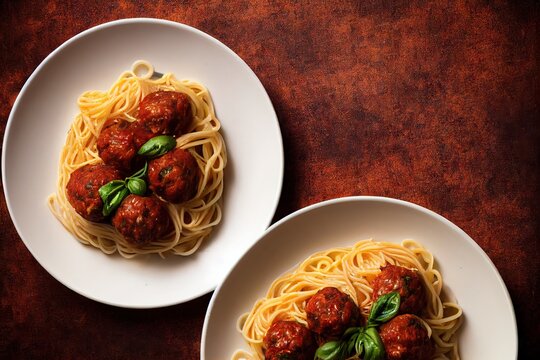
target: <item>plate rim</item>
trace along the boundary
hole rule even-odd
[[[512,330],[515,342],[514,347],[515,359],[518,360],[519,341],[517,324],[514,306],[507,287],[498,270],[490,258],[478,244],[463,230],[458,226],[443,216],[427,208],[409,201],[389,197],[365,195],[360,195],[356,196],[347,196],[330,199],[308,205],[297,210],[289,214],[273,224],[252,244],[234,264],[230,269],[220,284],[214,291],[208,305],[204,320],[201,334],[200,357],[201,360],[206,360],[206,342],[209,323],[216,300],[229,277],[236,269],[243,258],[247,256],[260,241],[277,228],[283,224],[295,218],[306,214],[322,207],[330,206],[341,203],[368,202],[370,201],[397,205],[421,212],[442,222],[461,235],[487,263],[494,274],[498,284],[502,288],[505,299],[509,305]]]
[[[19,237],[32,256],[42,268],[56,280],[74,292],[94,301],[108,305],[123,308],[142,309],[161,308],[186,303],[205,295],[215,290],[222,280],[218,280],[216,284],[200,290],[177,300],[156,302],[151,304],[128,304],[102,299],[67,283],[55,272],[51,271],[25,237],[21,234],[21,226],[13,215],[13,202],[6,186],[10,181],[6,182],[6,150],[11,137],[12,126],[15,121],[14,117],[17,112],[29,86],[47,64],[66,48],[77,42],[81,39],[91,34],[119,26],[142,24],[158,25],[167,26],[192,33],[203,38],[227,53],[240,63],[243,69],[264,96],[264,101],[269,104],[270,115],[275,123],[279,154],[275,154],[279,164],[276,185],[273,203],[268,209],[269,213],[268,218],[260,222],[265,224],[262,232],[266,231],[276,213],[283,187],[284,167],[284,159],[283,136],[278,117],[270,97],[261,81],[251,67],[235,52],[221,41],[206,33],[194,27],[180,22],[158,18],[144,17],[135,17],[110,21],[90,27],[74,35],[62,43],[46,56],[32,72],[21,88],[10,110],[2,141],[1,169],[2,175],[2,184],[6,206],[12,223]],[[239,253],[239,257],[243,256],[245,249]],[[252,244],[247,247],[251,248]]]

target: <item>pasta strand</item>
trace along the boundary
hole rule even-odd
[[[51,194],[47,200],[49,208],[55,216],[76,239],[83,244],[95,247],[107,254],[118,253],[127,259],[142,254],[158,254],[163,257],[167,254],[187,256],[193,254],[210,234],[213,228],[221,221],[222,215],[221,204],[224,182],[223,173],[227,163],[227,153],[223,138],[219,132],[221,125],[215,114],[212,100],[208,91],[202,84],[189,80],[178,81],[171,72],[157,79],[152,79],[153,69],[152,64],[141,60],[134,64],[132,70],[122,73],[108,91],[86,91],[77,100],[80,111],[73,122],[67,136],[65,144],[61,152],[56,193]],[[111,118],[120,118],[130,121],[136,121],[140,101],[148,94],[160,90],[170,90],[184,93],[189,97],[193,114],[193,122],[185,134],[177,138],[177,147],[187,150],[194,156],[202,175],[199,181],[197,194],[193,199],[179,205],[167,203],[167,209],[175,229],[161,239],[143,247],[133,247],[110,224],[89,222],[76,213],[69,203],[66,196],[66,187],[71,173],[82,166],[103,162],[99,157],[96,144],[98,136],[105,121]],[[135,73],[142,69],[147,71],[139,76]]]
[[[460,360],[456,333],[461,324],[463,312],[459,305],[454,302],[441,300],[441,293],[443,286],[442,275],[434,268],[434,256],[419,243],[413,240],[405,240],[400,244],[362,239],[351,247],[330,249],[313,254],[292,271],[281,276],[272,283],[265,297],[257,300],[249,313],[244,314],[239,318],[237,327],[253,352],[249,353],[242,350],[235,351],[232,360],[249,359],[264,359],[263,339],[267,331],[275,320],[294,320],[307,326],[305,307],[307,300],[323,287],[335,287],[349,295],[358,306],[364,318],[368,317],[372,304],[372,282],[380,272],[380,268],[388,264],[392,264],[417,270],[424,282],[429,300],[422,319],[435,345],[436,350],[433,359],[445,359]]]

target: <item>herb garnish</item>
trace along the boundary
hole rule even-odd
[[[99,188],[98,192],[104,204],[102,212],[104,216],[108,216],[120,205],[124,198],[128,196],[130,193],[138,195],[145,195],[147,187],[144,178],[146,175],[148,166],[146,162],[144,167],[129,177],[124,180],[113,180]]]
[[[140,148],[137,153],[139,155],[152,158],[160,156],[175,148],[176,146],[176,141],[173,136],[165,135],[160,135],[150,139],[144,144]]]
[[[400,304],[400,296],[398,292],[391,292],[378,298],[376,302],[372,305],[366,326],[348,328],[342,336],[340,340],[326,342],[318,348],[315,354],[315,359],[326,360],[342,360],[351,357],[361,357],[365,360],[383,360],[385,353],[384,346],[378,333],[376,327],[389,320],[397,314]]]

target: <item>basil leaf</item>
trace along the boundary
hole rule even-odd
[[[377,326],[389,320],[396,315],[399,309],[400,303],[400,296],[398,292],[390,292],[378,298],[376,302],[372,306],[368,319],[367,327],[373,326]]]
[[[115,192],[117,191],[124,186],[125,186],[125,182],[122,180],[113,180],[108,183],[104,185],[99,188],[98,192],[103,202],[106,202],[109,197]]]
[[[373,353],[373,348],[374,346],[372,341],[365,339],[364,342],[364,353],[363,360],[374,360],[372,359]]]
[[[355,342],[355,348],[354,346],[355,352],[355,356],[359,356],[358,357],[363,354],[364,349],[364,345],[365,329],[362,329],[362,331],[360,331]]]
[[[112,193],[111,194],[104,203],[103,210],[103,215],[106,216],[110,215],[121,203],[124,198],[128,195],[129,195],[129,191],[124,185],[123,187]]]
[[[371,327],[366,329],[364,333],[364,343],[365,351],[364,360],[383,360],[385,352],[384,350],[384,346],[380,337],[377,331],[374,327]]]
[[[144,167],[132,175],[124,180],[113,180],[99,188],[98,192],[104,204],[102,212],[104,216],[110,215],[120,204],[125,197],[131,193],[138,195],[144,195],[148,189],[146,183],[142,178],[147,175],[148,165],[146,162]]]
[[[342,342],[340,341],[331,341],[325,343],[319,347],[316,351],[315,355],[315,359],[328,360],[334,360],[340,359],[336,357],[340,351]]]
[[[340,341],[340,345],[337,352],[335,354],[333,358],[333,359],[338,360],[343,360],[348,358],[347,346],[347,342],[343,341]]]
[[[355,345],[354,349],[355,351],[355,356],[361,356],[364,351],[364,342],[363,337],[359,337],[356,342]]]
[[[144,144],[140,148],[137,153],[139,155],[149,157],[156,157],[162,155],[176,147],[176,141],[174,137],[166,135],[160,135],[150,139]]]
[[[145,194],[147,189],[146,182],[143,180],[139,178],[132,178],[127,181],[127,187],[132,194],[141,195],[141,196]]]
[[[355,335],[363,328],[359,327],[351,327],[347,329],[342,336],[342,339],[346,339],[352,335]]]
[[[330,341],[324,344],[318,348],[315,354],[315,359],[326,360],[345,360],[348,356],[347,346],[347,342],[340,340],[338,341]]]
[[[349,344],[347,346],[347,353],[350,354],[354,354],[356,349],[356,343],[358,340],[359,335],[360,337],[360,333],[356,332],[358,333],[353,334],[349,340]],[[358,353],[357,355],[359,355]]]

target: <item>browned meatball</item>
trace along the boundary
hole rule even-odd
[[[144,145],[147,141],[156,136],[156,135],[146,128],[143,124],[138,121],[136,121],[131,124],[131,128],[133,132],[133,135],[134,141],[137,151]]]
[[[105,123],[97,139],[97,147],[99,155],[105,164],[114,166],[126,172],[131,171],[134,167],[138,148],[135,141],[133,129],[129,121],[122,119],[108,119]]]
[[[71,175],[66,187],[67,196],[68,200],[77,213],[87,220],[95,222],[100,222],[104,221],[105,217],[102,212],[103,206],[103,202],[99,194],[99,188],[104,185],[113,180],[123,179],[121,173],[113,166],[101,164],[96,165],[86,165],[74,171]]]
[[[189,151],[177,148],[162,156],[150,161],[148,167],[148,174],[149,188],[165,200],[174,203],[182,203],[194,197],[197,192],[200,171],[196,161]]]
[[[265,360],[291,359],[304,360],[313,360],[317,346],[312,332],[308,330],[305,326],[295,321],[287,321],[279,320],[274,322],[267,332],[264,338],[265,356]]]
[[[160,135],[170,135],[179,136],[187,129],[192,120],[192,114],[191,107],[188,96],[183,93],[172,91],[158,91],[149,94],[140,102],[139,107],[138,121],[155,136]]]
[[[377,300],[382,295],[395,291],[399,292],[401,300],[399,311],[400,314],[410,313],[420,315],[426,304],[426,298],[425,289],[422,280],[417,272],[400,266],[392,265],[387,265],[381,269],[381,273],[377,275],[373,282],[373,301]]]
[[[359,310],[357,306],[348,295],[333,287],[327,287],[320,290],[308,300],[305,309],[307,316],[308,328],[319,335],[324,339],[339,338],[347,328],[357,325],[361,319]]]
[[[136,246],[142,246],[159,239],[167,233],[170,223],[170,217],[163,203],[158,199],[154,197],[144,197],[132,194],[126,197],[121,203],[112,219],[112,224],[124,238],[129,243]]]
[[[404,314],[396,317],[384,324],[380,326],[379,333],[385,348],[387,360],[427,360],[431,358],[434,349],[433,345],[428,337],[426,329],[421,321],[417,316],[410,314]]]

